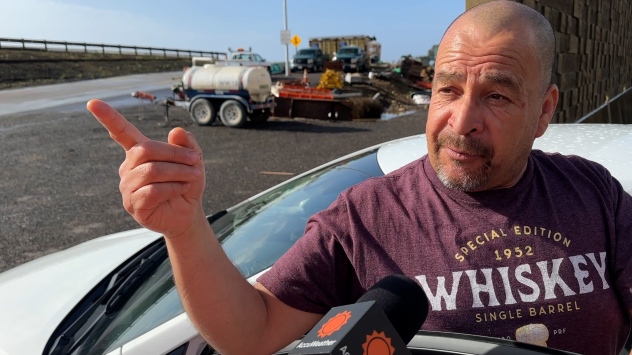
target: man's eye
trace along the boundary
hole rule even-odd
[[[491,94],[490,97],[491,98],[495,100],[501,100],[505,99],[505,97],[499,94]]]

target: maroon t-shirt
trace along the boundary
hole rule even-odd
[[[429,299],[430,311],[422,329],[475,334],[510,339],[587,354],[616,354],[623,346],[630,330],[627,309],[632,308],[632,198],[603,166],[579,157],[544,153],[535,149],[529,158],[527,170],[519,182],[511,188],[469,193],[446,188],[439,180],[428,159],[424,157],[383,177],[370,179],[346,190],[328,209],[313,216],[308,222],[304,236],[258,281],[288,305],[308,312],[325,313],[333,307],[354,302],[377,281],[390,274],[403,274],[418,281]]]

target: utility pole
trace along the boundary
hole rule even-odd
[[[285,46],[285,77],[289,76],[289,70],[290,72],[289,63],[289,50],[288,43],[286,43]],[[284,22],[284,30],[286,31],[288,30],[287,11],[287,0],[283,0],[283,4]]]

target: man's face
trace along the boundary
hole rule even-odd
[[[522,175],[534,139],[544,132],[538,132],[538,118],[541,114],[543,93],[541,67],[536,58],[535,51],[524,32],[510,29],[495,32],[472,29],[463,30],[457,24],[446,34],[440,46],[436,61],[431,100],[426,130],[430,162],[445,186],[466,191],[476,191],[513,186]]]

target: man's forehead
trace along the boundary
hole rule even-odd
[[[450,83],[463,83],[469,80],[473,80],[482,83],[502,86],[513,90],[520,91],[521,85],[516,75],[512,71],[497,69],[475,70],[467,70],[467,67],[438,67],[435,71],[433,81],[443,84]]]
[[[459,81],[460,80],[466,80],[473,77],[493,81],[497,81],[499,82],[508,80],[515,81],[517,80],[515,74],[507,70],[496,69],[472,70],[468,70],[468,67],[463,66],[458,68],[454,67],[437,67],[435,70],[434,79]]]
[[[435,72],[442,71],[452,77],[466,74],[470,75],[478,73],[483,74],[492,73],[496,76],[525,77],[531,72],[537,69],[538,62],[534,47],[508,32],[485,37],[468,36],[467,34],[458,34],[445,39],[439,49],[436,60]]]

